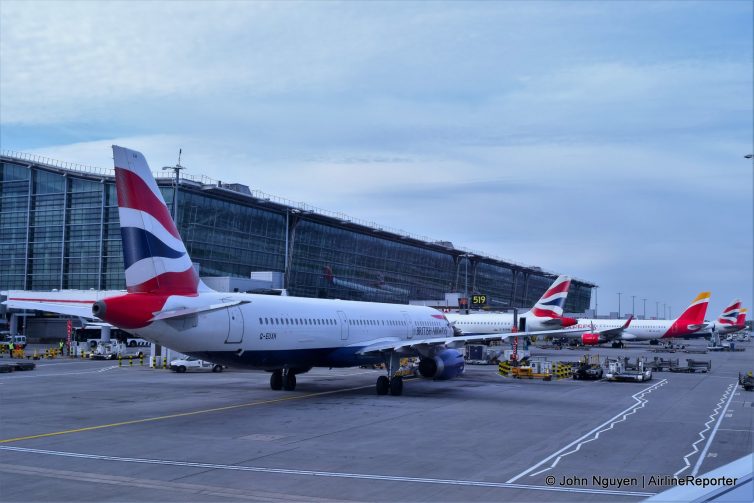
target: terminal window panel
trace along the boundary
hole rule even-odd
[[[442,298],[447,286],[452,282],[454,267],[452,258],[448,255],[360,233],[303,220],[299,222],[295,230],[289,287],[294,295],[356,299],[383,302],[406,302],[411,298]],[[330,282],[325,279],[324,267],[331,267],[335,281]]]
[[[284,267],[285,229],[285,215],[232,202],[215,199],[199,194],[183,191],[179,195],[179,231],[184,240],[192,260],[201,264],[201,275],[208,275],[249,277],[252,271],[265,270],[282,271]]]
[[[491,307],[515,307],[510,304],[513,291],[513,271],[509,268],[498,265],[478,262],[473,269],[473,283],[471,279],[469,288],[472,293],[481,293],[488,296],[488,305]],[[459,273],[464,274],[463,266],[459,263]],[[463,276],[460,281],[464,281]]]

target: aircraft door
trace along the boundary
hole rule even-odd
[[[338,315],[340,319],[340,326],[341,340],[347,340],[349,336],[349,323],[346,314],[342,311],[337,311]]]
[[[225,343],[238,343],[242,342],[244,331],[244,320],[242,312],[239,306],[232,306],[227,309],[229,324],[228,334]]]
[[[406,335],[407,339],[411,339],[413,336],[414,329],[411,318],[410,317],[407,312],[402,312],[405,321],[407,325]]]
[[[526,330],[526,318],[524,317],[520,317],[519,320],[518,331],[521,332],[525,332]]]

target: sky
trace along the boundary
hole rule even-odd
[[[597,283],[600,314],[618,310],[618,292],[622,292],[621,313],[630,312],[633,295],[639,316],[646,298],[648,317],[667,304],[675,317],[701,290],[713,292],[707,318],[714,318],[735,297],[753,308],[753,162],[743,157],[754,149],[752,1],[575,2],[201,2],[0,1],[0,148],[88,165],[112,167],[112,143],[143,151],[154,170],[176,163],[179,148],[188,173],[226,181],[404,231]]]

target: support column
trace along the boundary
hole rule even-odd
[[[101,333],[101,341],[103,344],[110,343],[111,341],[111,327],[109,326],[102,326]]]

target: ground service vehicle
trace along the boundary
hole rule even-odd
[[[170,361],[170,369],[174,371],[174,372],[183,373],[189,370],[196,371],[203,371],[222,372],[224,368],[222,365],[215,364],[189,356],[183,359],[178,359]]]

